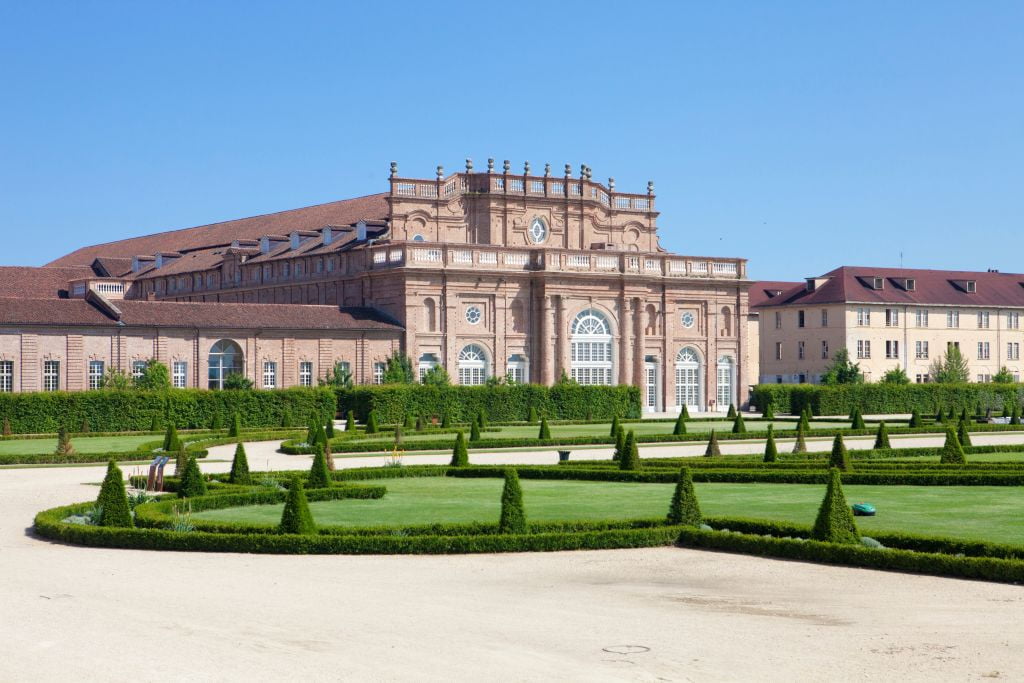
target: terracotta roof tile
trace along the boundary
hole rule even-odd
[[[68,282],[75,279],[93,277],[95,274],[92,268],[84,266],[70,267],[42,267],[0,266],[0,297],[37,298],[35,299],[67,297]]]
[[[749,306],[752,308],[773,299],[775,304],[779,303],[781,299],[780,295],[789,291],[797,287],[803,288],[805,283],[799,282],[777,281],[758,281],[752,283],[748,291],[749,301]]]

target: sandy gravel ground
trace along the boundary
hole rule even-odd
[[[95,497],[102,467],[0,470],[0,680],[213,680],[768,680],[963,680],[1024,678],[1024,590],[1012,586],[812,565],[674,548],[485,556],[411,557],[315,557],[169,553],[79,548],[50,543],[25,533],[36,510]],[[273,443],[248,446],[252,467],[282,469],[309,466],[309,457],[276,455]],[[555,453],[480,455],[482,461],[552,462]],[[380,458],[353,458],[338,462],[342,466],[374,465]],[[229,463],[210,462],[203,470],[225,471]],[[442,455],[407,459],[409,463],[444,459]],[[219,448],[210,457],[227,457],[231,448]]]

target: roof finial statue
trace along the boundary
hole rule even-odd
[[[398,166],[396,161],[392,161],[391,163],[390,161],[390,176],[394,178],[397,174]]]
[[[609,190],[613,191],[615,187],[615,181],[614,177],[609,177],[608,182],[608,184]]]
[[[585,164],[581,164],[580,167],[580,178],[582,179],[586,179],[587,167]]]
[[[654,193],[654,182],[652,181],[648,181],[647,186],[647,191],[648,195],[653,195]]]
[[[529,175],[530,173],[530,162],[525,160],[524,165],[524,175]]]
[[[489,173],[493,173],[494,171],[494,158],[488,158],[487,163],[487,172]]]
[[[443,166],[438,164],[437,168],[436,173],[438,180],[442,179],[444,175],[443,170]]]
[[[465,166],[466,168],[466,173],[469,174],[473,173],[473,163],[471,158],[466,158]]]
[[[550,163],[545,163],[544,172],[544,176],[546,177],[550,177],[551,173],[551,167]]]
[[[587,166],[586,167],[586,179],[591,181],[592,177],[592,171],[591,167]]]
[[[564,166],[564,174],[566,178],[570,178],[572,174],[571,167],[572,166],[568,163],[567,162]]]
[[[508,173],[510,169],[510,161],[506,159],[503,163],[503,169],[504,173]]]

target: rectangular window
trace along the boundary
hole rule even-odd
[[[1009,342],[1007,346],[1007,360],[1020,360],[1020,344],[1017,342]]]
[[[857,326],[870,326],[870,309],[861,307],[857,309]]]
[[[798,314],[798,328],[805,328],[805,311],[799,309]]]
[[[857,359],[870,359],[871,355],[870,344],[870,340],[857,340],[856,345]]]
[[[947,328],[959,328],[959,311],[951,310],[947,312]]]
[[[277,383],[276,379],[277,375],[277,367],[276,362],[270,361],[265,361],[263,364],[263,388],[268,389],[273,389],[277,387]]]
[[[775,360],[782,360],[782,354],[783,356],[782,347],[782,342],[776,342],[775,349]]]
[[[803,360],[805,357],[805,341],[798,341],[798,359]]]
[[[781,312],[775,312],[775,329],[782,329],[782,317]]]
[[[898,309],[890,309],[886,308],[885,311],[885,325],[888,327],[899,327],[899,313]]]
[[[915,357],[918,359],[929,359],[929,341],[915,341]]]
[[[915,323],[916,327],[921,328],[927,328],[929,325],[929,311],[926,309],[917,309],[915,312]]]
[[[985,311],[981,311],[977,313],[977,325],[979,329],[986,329],[990,327],[990,317],[989,312]]]
[[[88,362],[88,383],[89,389],[94,390],[99,389],[103,387],[104,371],[104,361],[93,360]]]
[[[55,391],[59,390],[60,386],[59,378],[60,374],[60,361],[50,360],[43,363],[43,387],[44,391]]]
[[[887,359],[899,359],[899,342],[896,340],[887,340],[885,343],[885,355]]]
[[[187,388],[187,361],[174,361],[172,365],[172,386],[175,388]]]
[[[978,360],[988,360],[990,357],[990,346],[989,342],[978,342]]]
[[[821,327],[828,327],[828,309],[821,309]]]
[[[1020,329],[1020,312],[1009,312],[1007,315],[1007,327],[1010,329]]]
[[[916,374],[916,383],[927,383],[930,381],[930,377],[928,373],[922,374]]]
[[[386,364],[382,362],[375,362],[373,365],[373,383],[378,385],[383,384],[385,369]]]
[[[821,343],[821,359],[829,359],[829,350],[828,341],[823,340]]]
[[[308,361],[304,361],[299,363],[299,386],[308,387],[312,386],[313,368],[313,363]]]
[[[981,383],[991,382],[991,374],[978,374],[976,382]]]
[[[13,361],[0,361],[0,393],[9,393],[13,392],[14,366]]]
[[[138,379],[142,377],[145,371],[147,363],[147,361],[137,360],[132,362],[131,367],[131,375],[134,379]]]

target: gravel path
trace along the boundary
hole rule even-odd
[[[532,554],[429,557],[263,556],[175,553],[80,548],[50,543],[25,533],[38,509],[96,497],[102,467],[0,470],[0,625],[0,680],[404,680],[849,680],[936,680],[1020,677],[1024,667],[1024,591],[1013,586],[831,567],[672,548]],[[278,455],[270,442],[246,445],[253,469],[308,467],[310,457]],[[554,452],[477,455],[475,462],[553,462]],[[339,467],[380,464],[383,458],[339,458]],[[677,447],[642,447],[645,456],[698,449]],[[442,462],[447,456],[409,457],[406,462]],[[227,471],[228,462],[204,463],[205,471]],[[215,449],[210,459],[231,455],[228,447]]]

